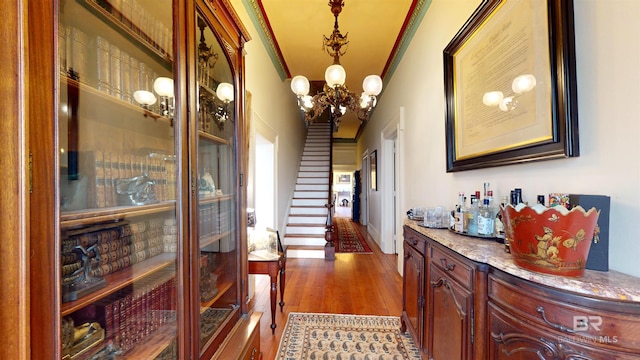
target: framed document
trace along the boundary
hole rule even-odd
[[[338,179],[338,183],[350,183],[351,181],[351,179],[350,174],[341,174],[343,175],[339,175]]]
[[[443,51],[445,78],[447,172],[459,171],[540,160],[579,156],[577,100],[574,41],[573,0],[485,0]]]

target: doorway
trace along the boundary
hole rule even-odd
[[[268,227],[275,229],[275,144],[258,133],[256,135],[255,158],[254,207],[256,215],[256,228],[262,228]]]
[[[360,174],[361,180],[360,207],[360,223],[366,226],[368,223],[368,216],[369,212],[368,205],[368,196],[370,189],[370,180],[369,153],[368,149],[362,154],[361,170]]]
[[[380,134],[380,138],[382,151],[381,158],[382,192],[381,243],[381,249],[384,253],[391,254],[400,254],[402,250],[400,245],[401,241],[403,217],[402,190],[400,174],[402,174],[402,155],[401,151],[402,129],[404,110],[401,106],[398,113],[382,130]]]

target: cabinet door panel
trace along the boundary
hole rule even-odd
[[[415,344],[419,347],[423,346],[421,342],[423,338],[424,318],[424,272],[425,268],[424,261],[424,257],[412,247],[405,242],[404,268],[403,285],[404,298],[403,321],[404,326],[410,331],[413,339],[417,340],[418,344]]]
[[[173,4],[171,0],[104,1],[92,0],[60,1],[58,20],[59,105],[57,115],[57,127],[60,230],[61,302],[61,353],[63,358],[86,358],[94,354],[105,357],[118,354],[131,358],[177,358],[177,318],[179,283],[176,277],[178,242],[178,213],[176,203],[177,131],[173,124],[174,111]]]
[[[196,159],[197,189],[197,253],[193,257],[199,257],[198,263],[193,265],[199,270],[197,274],[199,295],[199,347],[201,357],[207,358],[218,348],[239,315],[239,251],[238,244],[239,234],[236,218],[238,197],[236,155],[236,121],[234,100],[236,87],[227,52],[215,30],[214,17],[207,7],[197,9],[195,32],[194,57],[197,61],[196,83],[197,99],[197,130]]]
[[[472,346],[472,316],[473,296],[471,292],[460,285],[436,266],[432,264],[430,268],[430,275],[429,306],[428,310],[430,322],[429,326],[431,339],[429,343],[429,355],[431,359],[470,359]]]

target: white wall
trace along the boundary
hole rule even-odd
[[[538,195],[552,192],[611,195],[610,268],[640,277],[640,234],[637,227],[640,223],[640,159],[637,145],[640,141],[640,117],[637,107],[640,97],[640,23],[636,17],[640,12],[640,0],[574,0],[575,33],[579,115],[580,157],[452,173],[446,173],[444,96],[442,51],[479,4],[481,0],[433,0],[399,66],[388,83],[371,119],[358,143],[358,152],[378,149],[380,159],[380,131],[404,106],[403,155],[402,181],[405,210],[416,206],[443,205],[452,207],[459,191],[469,192],[481,189],[483,182],[490,182],[494,192],[500,195],[515,187],[522,187],[527,201]],[[380,191],[370,196],[371,213],[369,219],[373,226],[380,228]]]
[[[251,94],[251,113],[246,115],[253,125],[259,122],[273,131],[278,139],[276,161],[278,172],[275,177],[278,197],[276,201],[277,213],[279,217],[276,221],[276,226],[283,235],[290,203],[297,177],[297,173],[306,136],[306,127],[296,106],[295,96],[290,90],[290,81],[282,81],[277,73],[265,48],[241,0],[232,0],[231,3],[252,38],[245,46],[245,58],[246,88]],[[260,181],[259,175],[255,181]]]

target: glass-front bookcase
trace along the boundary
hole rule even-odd
[[[59,2],[58,24],[59,105],[58,119],[60,247],[59,252],[61,307],[61,359],[174,359],[178,357],[177,332],[178,289],[177,266],[178,239],[177,184],[177,154],[174,96],[173,4],[171,0],[68,0]]]
[[[29,269],[22,292],[29,294],[28,312],[22,315],[30,336],[24,338],[31,360],[207,359],[224,357],[232,349],[253,347],[252,352],[259,352],[259,342],[250,343],[243,332],[259,330],[259,313],[249,316],[246,301],[246,263],[245,218],[246,197],[242,182],[244,131],[244,44],[249,37],[228,0],[61,0],[28,2],[28,42],[24,42],[25,71],[28,75],[28,158],[23,174],[28,180],[25,226],[29,242],[24,257]]]
[[[196,74],[197,83],[195,87],[197,141],[196,141],[198,189],[196,206],[197,220],[197,247],[199,263],[198,284],[199,334],[201,358],[210,358],[209,353],[219,345],[220,338],[217,334],[226,331],[226,327],[233,323],[232,319],[238,316],[240,305],[238,274],[239,266],[238,227],[237,222],[238,205],[237,153],[235,104],[236,82],[229,58],[229,50],[223,46],[224,41],[214,27],[212,10],[206,3],[196,9],[195,20],[194,57],[197,61]]]

